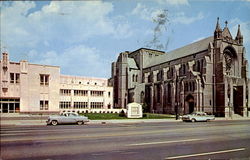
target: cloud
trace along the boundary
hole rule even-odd
[[[151,22],[152,18],[151,15],[153,11],[153,10],[152,8],[148,8],[148,7],[140,3],[137,3],[136,7],[133,9],[131,13],[133,14],[131,15],[135,15],[138,16],[143,19],[146,20],[150,20]]]
[[[93,76],[93,73],[98,73],[99,76],[102,77],[109,75],[109,70],[104,69],[104,68],[108,68],[110,64],[108,60],[107,62],[101,55],[101,53],[98,49],[94,48],[91,48],[84,45],[77,45],[66,49],[61,53],[59,53],[53,50],[49,51],[45,53],[38,53],[37,51],[31,50],[29,53],[30,59],[34,59],[33,63],[40,64],[52,65],[56,65],[61,67],[61,72],[64,74],[76,75]]]
[[[240,29],[243,36],[243,43],[245,44],[249,44],[250,42],[250,37],[247,35],[250,35],[250,21],[246,21],[244,22],[237,18],[233,18],[235,19],[231,19],[229,22],[229,26],[230,25],[232,26],[230,30],[233,37],[234,39],[236,35],[238,30],[238,24],[240,24]]]
[[[160,9],[148,7],[147,6],[140,3],[137,3],[136,7],[132,10],[131,14],[134,15],[135,15],[141,18],[142,19],[149,21],[154,21],[152,20],[158,16],[156,15],[159,15],[161,13],[163,9],[162,8]]]
[[[188,0],[157,0],[157,2],[161,4],[166,3],[170,5],[175,5],[173,6],[182,5],[189,5]]]
[[[184,12],[180,12],[178,13],[172,18],[172,22],[177,23],[186,24],[190,24],[196,21],[201,20],[205,17],[204,16],[202,12],[199,12],[198,15],[191,17],[193,16],[187,16]]]
[[[200,37],[196,39],[191,42],[191,43],[199,41],[205,38],[206,37]]]
[[[127,38],[133,34],[126,34],[133,31],[129,24],[121,21],[114,21],[110,15],[113,11],[113,4],[109,2],[97,1],[63,1],[65,2],[52,1],[38,10],[37,9],[36,3],[24,1],[16,1],[8,5],[2,3],[1,10],[1,43],[11,49],[20,47],[34,48],[43,46],[46,47],[61,46],[78,43],[85,41],[94,36],[108,36],[115,38]]]

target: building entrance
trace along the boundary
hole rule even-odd
[[[234,104],[233,102],[234,112],[235,114],[239,114],[239,115],[243,116],[243,86],[235,86],[233,90],[233,98]]]
[[[194,97],[192,95],[189,95],[186,97],[186,101],[188,105],[188,113],[190,113],[194,112]]]
[[[0,113],[19,113],[20,109],[20,99],[0,99]]]

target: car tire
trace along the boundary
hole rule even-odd
[[[197,121],[193,118],[192,120],[191,118],[191,122],[195,122]]]
[[[78,121],[77,124],[79,125],[83,125],[84,124],[83,121]]]
[[[55,126],[59,123],[55,120],[54,120],[50,123]]]

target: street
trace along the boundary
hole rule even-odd
[[[238,120],[234,121],[222,121],[200,122],[193,123],[189,122],[168,122],[146,123],[116,124],[89,124],[80,126],[76,125],[40,126],[1,126],[1,157],[3,160],[12,159],[18,159],[23,160],[27,159],[44,160],[110,160],[143,160],[186,159],[250,159],[250,120]]]

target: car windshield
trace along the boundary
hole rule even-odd
[[[74,113],[70,113],[69,116],[76,116],[78,115]]]
[[[191,115],[204,116],[206,115],[206,113],[200,112],[194,112],[192,113],[191,114]]]

